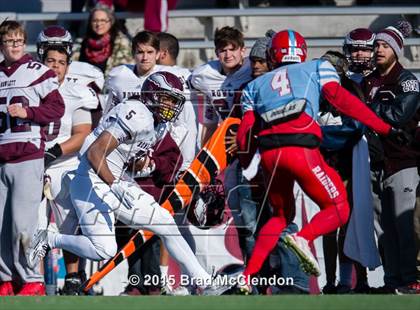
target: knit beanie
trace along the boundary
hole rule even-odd
[[[265,37],[261,38],[260,38],[256,41],[252,47],[250,52],[249,57],[255,57],[260,58],[266,60],[266,55],[267,49],[271,41],[271,40],[275,33],[276,32],[270,29],[266,32]]]
[[[376,35],[375,41],[381,40],[386,42],[393,50],[397,58],[401,56],[404,43],[404,38],[408,37],[412,31],[412,27],[410,23],[406,21],[400,21],[394,26],[390,26],[378,32]]]

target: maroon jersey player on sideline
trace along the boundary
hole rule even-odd
[[[0,63],[0,199],[0,236],[1,240],[0,271],[0,295],[45,295],[45,289],[42,276],[37,268],[29,269],[23,249],[36,229],[43,182],[45,137],[43,131],[43,126],[60,119],[64,112],[64,102],[58,91],[58,81],[54,72],[42,64],[32,60],[31,56],[25,53],[26,33],[22,26],[16,21],[4,21],[0,26],[0,51],[4,56],[4,61]]]

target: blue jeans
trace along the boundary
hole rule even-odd
[[[257,211],[259,209],[259,203],[253,200],[250,183],[243,177],[242,170],[237,159],[225,170],[225,189],[227,197],[227,202],[232,214],[238,233],[240,247],[245,260],[250,257],[255,244],[255,233],[257,225]]]

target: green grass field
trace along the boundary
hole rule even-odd
[[[406,310],[415,309],[420,310],[420,296],[368,295],[310,296],[290,296],[227,296],[209,297],[199,296],[177,297],[166,296],[132,297],[65,297],[61,296],[37,297],[0,297],[0,309],[26,309],[30,310],[40,309],[44,310],[49,309],[59,310],[63,309],[116,310],[136,309],[141,310],[157,310],[162,309],[166,310],[179,309],[185,310],[192,309],[215,309],[219,310],[238,309],[243,310],[247,309],[258,310],[274,309],[279,310],[293,310],[297,309],[326,310],[354,309],[359,310],[366,309],[391,310],[402,309]]]

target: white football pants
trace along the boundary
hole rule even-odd
[[[117,253],[114,224],[116,218],[132,227],[145,229],[153,232],[161,238],[170,254],[192,278],[210,279],[210,275],[200,265],[191,249],[181,234],[171,214],[156,203],[153,197],[145,192],[137,202],[135,207],[129,210],[125,208],[110,190],[109,186],[102,181],[97,175],[76,175],[70,184],[70,192],[72,201],[79,219],[79,222],[83,235],[76,236],[72,235],[56,234],[49,241],[51,246],[62,248],[79,256],[98,261],[112,258]]]

